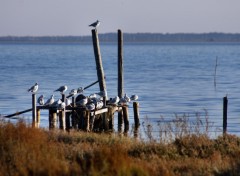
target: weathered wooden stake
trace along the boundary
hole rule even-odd
[[[92,37],[94,52],[96,64],[97,74],[99,82],[99,87],[101,92],[102,91],[106,92],[106,90],[107,90],[105,81],[104,72],[102,64],[102,60],[100,50],[99,41],[97,31],[98,30],[94,29],[92,31]],[[105,100],[104,105],[106,105],[107,95],[105,95]]]
[[[223,134],[226,134],[227,130],[227,115],[228,101],[227,96],[223,98]]]
[[[114,108],[111,106],[109,106],[108,109],[108,115],[107,115],[109,119],[109,124],[108,122],[109,126],[109,130],[114,131]]]
[[[37,113],[36,126],[38,129],[40,126],[40,109],[37,109]]]
[[[140,126],[139,115],[139,103],[137,102],[133,102],[133,104],[134,118],[135,128],[138,128]]]
[[[84,131],[89,132],[90,126],[89,124],[90,120],[90,115],[89,111],[83,111],[83,116],[84,120],[83,129]]]
[[[65,108],[61,110],[59,114],[59,127],[61,130],[65,130],[66,128],[66,124],[65,120],[66,122],[65,115]],[[62,94],[62,102],[65,102],[66,96],[65,98],[65,94]]]
[[[129,126],[128,111],[128,107],[127,106],[123,106],[122,108],[123,112],[124,126],[124,133],[127,133],[129,130]]]
[[[55,129],[57,126],[57,110],[55,109],[50,108],[49,111],[49,129]]]
[[[118,97],[121,98],[123,97],[124,91],[123,71],[123,35],[121,30],[118,30]],[[118,114],[118,132],[121,133],[122,133],[123,119],[123,111],[119,111]]]
[[[74,109],[72,109],[72,114],[71,118],[72,124],[72,128],[76,129],[77,127],[77,117],[76,113]],[[74,108],[76,106],[75,101],[75,97],[72,97],[72,107]]]
[[[37,112],[36,107],[36,95],[34,92],[32,95],[32,127],[35,127],[36,123],[36,116]]]

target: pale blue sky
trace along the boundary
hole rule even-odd
[[[121,28],[123,32],[128,32],[132,33],[141,32],[175,33],[180,32],[188,33],[191,32],[195,33],[210,32],[240,33],[240,0],[0,0],[0,36],[12,35],[23,36],[29,35],[33,36],[52,35],[91,35],[91,29],[88,25],[98,19],[102,22],[99,28],[99,33],[114,32]]]

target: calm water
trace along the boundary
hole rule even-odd
[[[191,118],[195,118],[195,113],[199,113],[204,117],[206,108],[209,117],[216,127],[222,128],[222,98],[227,95],[229,100],[228,125],[228,131],[232,133],[238,133],[240,125],[240,44],[209,44],[202,43],[196,44],[190,43],[186,44],[154,44],[124,44],[124,83],[125,91],[128,95],[135,94],[139,94],[140,112],[141,120],[146,116],[152,121],[158,121],[161,116],[168,120],[175,118],[175,114],[181,115],[185,113]],[[31,95],[26,90],[36,82],[38,82],[40,86],[37,97],[41,94],[48,98],[53,92],[57,88],[62,85],[68,85],[69,90],[82,86],[86,86],[97,80],[96,68],[92,44],[0,44],[0,114],[9,114],[26,109],[31,108]],[[117,44],[100,44],[102,59],[106,77],[107,88],[109,97],[117,95]],[[47,126],[47,120],[48,112],[42,111],[42,126]],[[214,73],[216,61],[216,57],[218,57],[217,75],[216,79],[217,83],[216,89],[214,86]],[[85,91],[86,96],[87,95],[98,91],[98,84]],[[31,113],[26,113],[23,118],[31,119]],[[130,118],[133,118],[132,109],[130,103]],[[55,94],[56,100],[61,94]]]

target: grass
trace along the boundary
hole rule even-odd
[[[65,133],[61,131],[50,131],[42,129],[33,129],[21,120],[15,124],[3,121],[0,122],[0,175],[82,175],[91,176],[106,175],[133,176],[164,175],[168,176],[175,175],[214,175],[218,176],[229,175],[239,175],[240,171],[240,138],[233,135],[226,135],[213,139],[209,138],[207,133],[186,133],[179,135],[174,134],[176,137],[170,141],[158,140],[153,140],[153,135],[150,140],[138,140],[114,134],[101,134],[78,132]],[[183,128],[190,128],[186,124]],[[172,133],[171,130],[166,133]]]

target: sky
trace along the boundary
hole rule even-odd
[[[117,32],[119,28],[125,33],[149,32],[152,33],[204,33],[213,32],[236,33],[240,33],[240,0],[0,0],[0,36],[67,36],[76,36],[91,35],[91,29],[88,25],[94,22],[98,19],[101,23],[98,30],[99,33]]]

